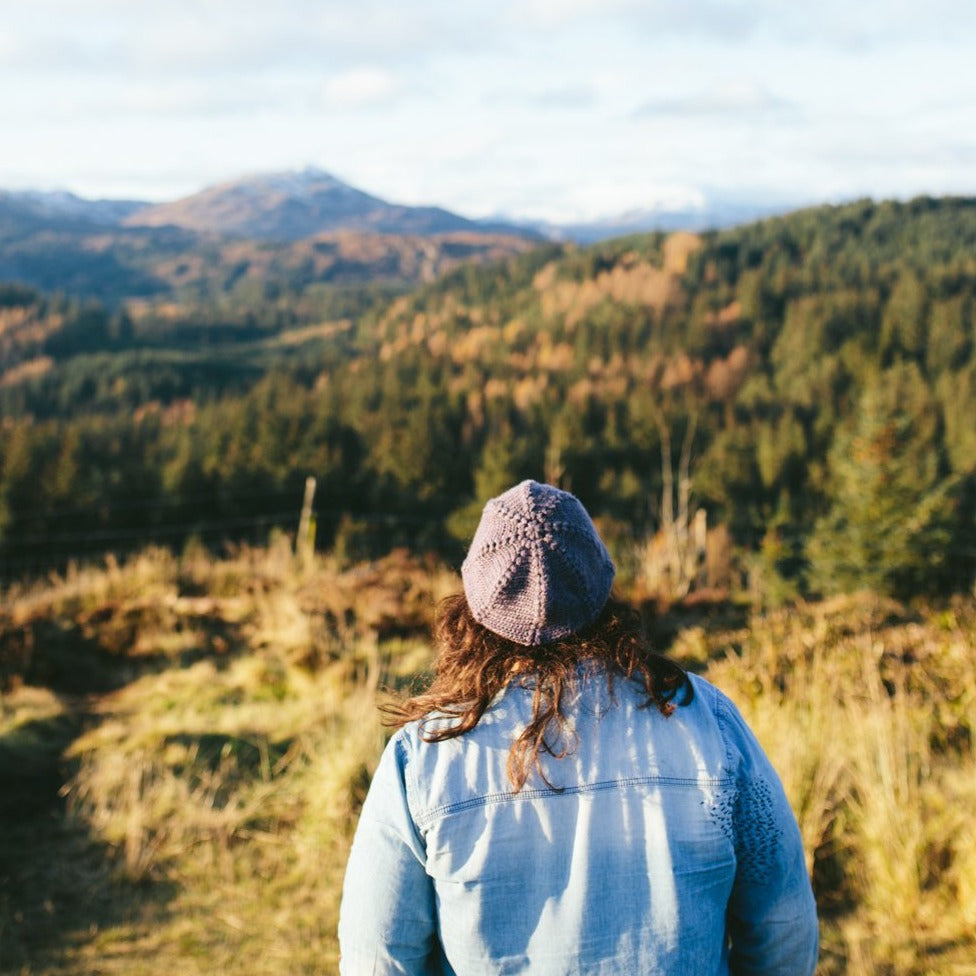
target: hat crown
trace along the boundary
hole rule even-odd
[[[539,645],[567,637],[595,620],[607,600],[616,570],[586,510],[573,494],[528,479],[487,503],[461,571],[468,604],[475,619],[491,631],[525,646]]]

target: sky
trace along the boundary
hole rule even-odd
[[[469,217],[504,216],[571,222],[655,208],[688,208],[719,199],[755,204],[796,205],[853,199],[976,193],[976,2],[965,0],[366,0],[0,0],[0,189],[68,190],[89,198],[171,200],[247,174],[316,167],[394,203],[440,205]]]

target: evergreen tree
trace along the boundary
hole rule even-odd
[[[816,522],[808,548],[811,584],[820,592],[870,589],[902,597],[939,590],[948,561],[955,518],[957,482],[946,477],[937,438],[939,420],[937,407],[915,364],[898,364],[864,389],[850,422],[839,429],[829,452],[831,503],[828,512]]]

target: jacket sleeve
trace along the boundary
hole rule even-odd
[[[737,867],[728,913],[730,944],[730,972],[736,976],[810,976],[815,970],[818,951],[818,927],[816,907],[806,867],[800,832],[780,780],[755,737],[733,703],[719,693],[719,720],[724,730],[736,776],[736,793],[732,821]]]
[[[346,870],[339,920],[340,972],[343,976],[412,976],[439,973],[435,902],[432,882],[425,870],[426,854],[424,843],[412,819],[407,798],[407,749],[400,732],[388,743],[375,773],[362,809]]]

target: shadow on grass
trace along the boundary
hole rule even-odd
[[[700,628],[707,633],[741,629],[748,625],[753,609],[747,604],[722,597],[705,599],[689,600],[664,605],[654,601],[646,601],[638,606],[649,638],[654,649],[661,654],[668,655],[681,632],[694,628]],[[702,662],[683,661],[677,658],[678,663],[695,670],[702,666]]]
[[[86,969],[78,950],[98,945],[103,932],[124,930],[143,931],[154,922],[164,923],[176,886],[159,880],[133,881],[127,878],[120,855],[94,837],[85,823],[68,811],[63,789],[78,769],[63,758],[73,742],[102,718],[96,708],[98,700],[144,675],[187,666],[205,657],[224,667],[246,647],[238,625],[215,614],[198,614],[190,621],[199,642],[176,653],[128,653],[138,635],[139,621],[107,610],[97,619],[90,615],[81,626],[76,620],[42,617],[17,626],[0,626],[0,767],[0,975],[79,974]],[[273,775],[292,743],[269,743],[258,737],[203,736],[174,736],[172,741],[193,749],[195,759],[205,770],[232,765],[237,776]]]
[[[263,780],[267,782],[279,775],[287,763],[296,741],[293,736],[276,741],[270,740],[262,734],[255,732],[238,734],[208,733],[174,733],[165,738],[162,750],[167,751],[173,746],[179,746],[186,756],[186,766],[173,765],[173,771],[187,780],[192,789],[199,786],[204,773],[219,773],[219,788],[213,792],[211,802],[215,809],[223,808],[235,788],[245,781]]]
[[[136,637],[121,628],[80,627],[75,621],[46,617],[0,629],[0,706],[6,714],[0,735],[0,973],[28,974],[74,972],[69,961],[74,948],[98,938],[99,931],[144,920],[147,913],[162,912],[173,893],[172,885],[154,882],[136,886],[126,879],[113,852],[92,837],[85,824],[68,814],[62,788],[75,771],[63,757],[72,742],[96,721],[93,705],[99,696],[120,688],[144,674],[187,664],[204,657],[229,658],[242,643],[233,625],[218,618],[206,621],[201,645],[177,656],[152,653],[129,657],[124,650]],[[50,693],[37,717],[29,703],[43,689]]]
[[[239,626],[216,615],[203,616],[193,621],[200,631],[196,644],[175,654],[163,652],[130,654],[128,649],[136,645],[139,632],[139,621],[107,621],[102,629],[89,622],[83,627],[72,620],[44,617],[0,631],[0,689],[13,687],[20,683],[49,689],[59,694],[74,695],[104,693],[119,689],[144,674],[155,673],[174,667],[185,667],[203,659],[212,659],[220,664],[231,660],[245,645]]]
[[[89,722],[84,699],[61,698],[62,710],[57,715],[29,720],[0,735],[0,969],[0,973],[34,974],[71,972],[71,950],[102,930],[144,917],[148,903],[164,906],[173,893],[166,884],[141,887],[137,895],[117,870],[110,851],[91,837],[84,825],[67,815],[61,787],[72,773],[62,754]]]
[[[0,689],[5,690],[24,684],[31,686],[47,688],[58,694],[73,695],[106,692],[122,686],[131,678],[120,671],[118,659],[108,652],[96,638],[85,636],[74,623],[52,618],[42,618],[14,627],[4,627],[0,632]]]

